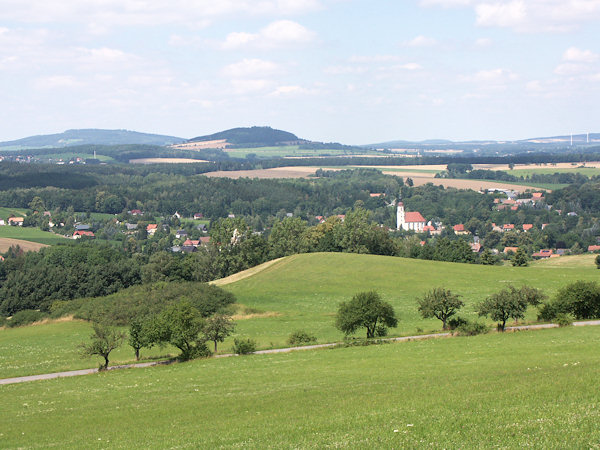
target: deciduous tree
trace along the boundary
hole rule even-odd
[[[457,312],[464,304],[460,299],[458,295],[454,294],[449,290],[442,288],[435,288],[423,295],[423,298],[418,301],[418,309],[424,319],[434,317],[442,321],[444,330],[447,330],[447,320]]]
[[[357,293],[351,300],[340,304],[336,318],[336,327],[347,335],[354,333],[358,329],[364,327],[367,331],[367,338],[374,338],[379,327],[396,327],[398,322],[393,307],[388,303],[383,301],[377,292],[373,291]]]

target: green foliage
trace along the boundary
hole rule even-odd
[[[591,319],[600,318],[600,285],[594,281],[577,281],[561,288],[556,295],[554,302],[555,302],[554,310],[558,313],[572,313],[576,319]]]
[[[492,254],[490,250],[486,248],[481,255],[479,260],[481,264],[486,265],[495,265],[498,261],[498,259]]]
[[[254,353],[256,350],[256,341],[249,338],[245,339],[241,338],[234,338],[234,344],[232,349],[233,353],[240,355],[244,355]]]
[[[298,346],[314,344],[317,342],[316,336],[304,330],[295,330],[288,338],[287,343],[291,346]]]
[[[514,288],[514,285],[509,287],[491,295],[488,298],[478,305],[478,312],[480,316],[488,316],[493,320],[498,321],[498,328],[501,332],[505,330],[506,321],[510,318],[516,320],[524,318],[528,305],[538,305],[545,297],[543,293],[539,290],[528,286],[524,286],[519,289]]]
[[[7,318],[3,316],[0,316],[0,328],[1,328],[7,325]]]
[[[27,325],[39,321],[45,317],[45,315],[43,312],[36,310],[21,310],[13,315],[10,320],[7,321],[7,325],[10,327],[15,327]]]
[[[275,222],[269,235],[270,253],[270,257],[273,259],[298,253],[301,253],[304,249],[302,238],[307,228],[307,223],[299,218],[293,217],[287,217],[282,220]]]
[[[214,352],[217,353],[217,343],[222,342],[230,335],[232,334],[235,329],[235,324],[230,316],[221,314],[216,314],[207,318],[205,321],[202,332],[208,341],[212,341],[214,344]]]
[[[378,326],[382,326],[395,328],[398,323],[393,307],[388,303],[383,301],[376,291],[370,291],[357,293],[350,301],[341,303],[336,316],[336,327],[346,335],[352,334],[360,328],[366,328],[367,332],[367,338],[374,338]]]
[[[449,290],[439,287],[441,288],[434,288],[423,296],[418,302],[418,309],[424,319],[434,317],[442,321],[444,330],[447,330],[447,322],[464,304],[458,295],[454,294]]]
[[[516,267],[521,267],[528,266],[528,258],[527,254],[523,248],[519,247],[514,255],[512,259],[512,265]]]
[[[134,318],[131,322],[129,327],[128,344],[135,350],[135,359],[140,360],[140,350],[145,347],[151,348],[155,343],[152,327],[152,321],[144,320],[141,318]]]
[[[573,325],[573,318],[570,314],[564,313],[558,313],[555,318],[556,322],[559,326],[560,327],[564,327]]]
[[[600,254],[598,255],[597,255],[595,259],[595,263],[598,269],[600,269]]]
[[[484,323],[476,321],[470,321],[466,320],[457,326],[456,329],[457,334],[461,336],[473,336],[481,334],[485,334],[490,331],[489,327]]]
[[[153,319],[156,332],[155,339],[160,343],[168,343],[178,348],[181,352],[179,358],[184,361],[200,357],[205,357],[211,354],[206,345],[206,339],[202,332],[205,322],[200,313],[192,304],[186,301],[181,301],[170,305],[165,308],[157,318]]]
[[[104,363],[100,367],[101,370],[107,370],[109,363],[109,356],[112,351],[120,346],[125,336],[124,333],[113,327],[99,323],[93,323],[93,333],[90,337],[91,343],[81,343],[79,347],[81,351],[82,357],[86,357],[96,355],[104,358]]]

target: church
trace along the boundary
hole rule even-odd
[[[423,232],[426,224],[425,220],[420,212],[405,212],[403,203],[399,202],[397,206],[397,228],[398,230],[402,229],[407,231],[410,230],[417,232]]]

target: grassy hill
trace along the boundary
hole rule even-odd
[[[291,332],[297,329],[305,329],[315,334],[322,343],[338,340],[343,336],[334,328],[334,317],[340,302],[350,299],[357,292],[375,289],[393,306],[400,318],[399,328],[389,331],[394,335],[410,335],[418,332],[418,328],[425,332],[441,329],[439,320],[421,318],[416,307],[416,299],[433,287],[443,286],[462,296],[465,303],[461,316],[477,319],[474,306],[488,295],[502,289],[511,283],[517,286],[527,284],[544,290],[547,294],[552,295],[561,287],[578,279],[597,280],[598,274],[591,255],[561,259],[562,265],[547,265],[540,263],[527,267],[469,265],[381,256],[331,253],[297,255],[285,258],[250,276],[221,286],[236,295],[238,302],[255,309],[279,315],[238,321],[238,333],[256,338],[262,346],[282,346]],[[530,310],[527,319],[536,320],[536,310]]]
[[[8,226],[0,226],[0,238],[5,238],[16,239],[50,245],[56,244],[61,242],[65,242],[65,238],[62,236],[54,233],[42,231],[38,228],[28,227]]]
[[[62,448],[114,447],[127,448],[432,448],[593,448],[600,442],[600,395],[595,387],[600,373],[600,327],[579,327],[364,347],[206,360],[146,369],[127,370],[0,387],[3,407],[0,412],[2,446],[9,448],[57,447]]]
[[[245,127],[235,128],[212,134],[198,137],[190,139],[189,142],[198,142],[218,140],[226,140],[228,143],[236,145],[250,145],[273,146],[283,144],[289,142],[294,142],[300,140],[297,136],[289,132],[266,127],[252,126],[254,127]]]

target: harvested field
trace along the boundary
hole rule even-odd
[[[140,158],[138,159],[133,159],[129,160],[129,163],[134,164],[161,164],[168,163],[166,164],[195,163],[205,163],[209,161],[203,160],[194,159],[186,158]]]
[[[177,144],[170,146],[170,148],[189,150],[219,149],[224,149],[230,144],[224,139],[220,140],[216,140],[196,142],[192,142]]]
[[[575,163],[553,163],[531,164],[514,164],[514,170],[550,169],[574,169],[582,165],[586,167],[595,168],[600,168],[600,162],[594,161],[595,162]],[[510,170],[507,164],[473,164],[473,169],[501,170]]]
[[[22,240],[18,239],[6,238],[0,238],[0,253],[6,252],[9,248],[17,245],[25,251],[39,251],[41,248],[48,247],[48,245],[39,243]]]
[[[221,177],[237,179],[238,178],[259,178],[263,179],[280,178],[303,178],[314,174],[318,167],[282,167],[279,168],[251,170],[229,171],[219,171],[206,173],[205,175],[209,177]]]

